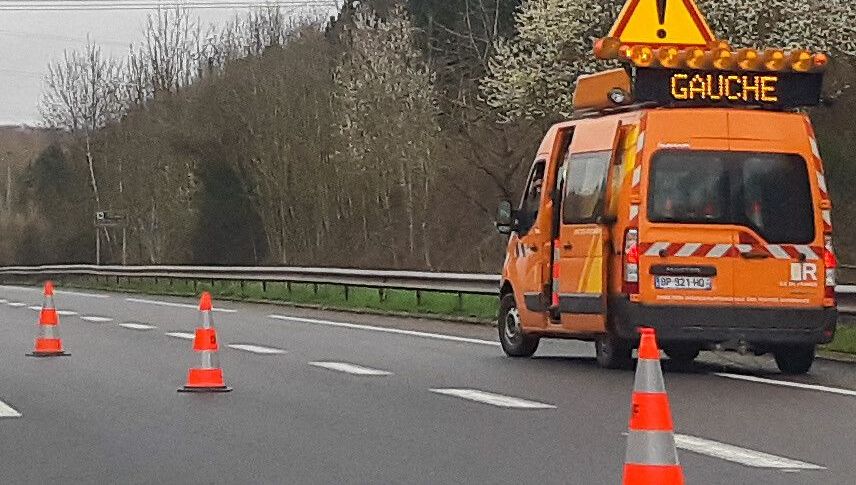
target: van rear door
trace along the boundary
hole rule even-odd
[[[646,304],[665,304],[679,306],[731,306],[735,295],[734,280],[735,265],[733,256],[735,231],[733,226],[722,223],[729,218],[730,182],[727,169],[727,140],[706,140],[706,151],[682,149],[664,149],[655,153],[651,159],[648,172],[646,222],[641,226],[640,241],[640,298]]]

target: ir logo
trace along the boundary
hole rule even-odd
[[[817,281],[817,265],[813,263],[791,263],[790,268],[790,280],[794,282],[813,281]]]

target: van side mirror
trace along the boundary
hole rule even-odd
[[[512,207],[511,202],[507,200],[504,200],[500,202],[497,213],[496,224],[497,230],[500,234],[509,235],[513,230],[515,216]]]

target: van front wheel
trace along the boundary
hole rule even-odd
[[[815,345],[802,345],[800,346],[794,346],[780,347],[774,351],[774,356],[778,367],[782,373],[794,375],[807,373],[810,369],[815,359]]]
[[[595,341],[596,357],[599,366],[609,369],[631,369],[633,364],[632,357],[632,348],[629,342],[625,341],[613,336],[607,334],[600,337]]]
[[[531,357],[537,349],[540,339],[537,337],[527,335],[523,332],[521,322],[519,311],[513,294],[508,294],[502,297],[498,323],[499,339],[504,352],[511,357]]]

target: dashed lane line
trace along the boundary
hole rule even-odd
[[[135,298],[126,298],[126,302],[148,304],[162,306],[186,308],[198,309],[198,305],[181,303],[160,301]],[[235,313],[238,311],[233,309],[217,308],[216,307],[212,309],[214,312],[227,313]]]
[[[435,388],[429,391],[439,394],[451,396],[500,407],[505,408],[530,409],[555,409],[556,406],[549,404],[484,391],[473,389]]]
[[[108,317],[94,316],[80,316],[79,318],[82,320],[94,323],[104,323],[113,321],[113,318]]]
[[[112,297],[110,295],[81,292],[66,290],[55,290],[55,294],[65,295],[69,295],[92,298],[107,299]],[[0,285],[0,289],[4,289],[21,290],[37,292],[43,292],[43,288],[37,287],[26,287],[18,286]]]
[[[393,374],[390,372],[342,362],[333,362],[319,361],[317,362],[310,362],[309,365],[330,370],[346,373],[353,375],[366,376],[387,376]]]
[[[0,418],[15,418],[22,417],[22,414],[4,402],[0,400]]]
[[[61,316],[75,316],[79,315],[79,313],[74,311],[66,310],[57,310],[57,314]]]
[[[193,333],[181,332],[166,332],[165,335],[171,337],[183,339],[188,340],[192,340],[196,337]]]
[[[18,302],[7,302],[7,305],[11,307],[18,308],[24,307],[28,305],[26,303]]]
[[[245,351],[258,354],[267,355],[283,354],[287,351],[280,349],[267,347],[250,344],[229,344],[228,347],[233,349]]]
[[[790,471],[807,470],[826,470],[823,466],[782,457],[758,451],[688,435],[675,434],[675,443],[678,448],[688,451],[756,468],[778,469]]]
[[[809,384],[787,381],[768,379],[754,376],[726,373],[714,373],[715,375],[726,378],[751,382],[795,388],[830,393],[847,396],[856,396],[856,391],[847,389],[837,388],[819,385]]]
[[[343,328],[372,331],[434,339],[491,346],[500,346],[499,342],[479,339],[424,332],[366,325],[315,319],[310,318],[296,317],[272,314],[267,317],[278,320],[321,325]]]
[[[118,324],[123,328],[141,331],[151,330],[157,328],[156,326],[147,324],[128,322]]]
[[[30,310],[37,311],[41,311],[42,309],[42,307],[40,306],[30,306],[28,307]]]

